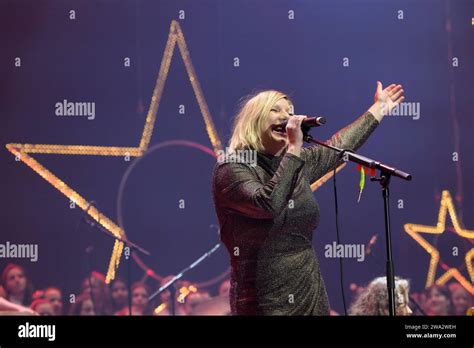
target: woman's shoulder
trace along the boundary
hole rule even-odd
[[[248,158],[243,157],[239,155],[235,156],[231,155],[229,156],[223,156],[217,160],[213,170],[213,181],[215,185],[222,186],[226,186],[243,181],[250,180],[257,178],[256,166],[256,162],[249,161]]]
[[[217,157],[217,162],[214,169],[227,168],[238,168],[247,167],[249,168],[257,166],[257,151],[249,149],[246,149],[230,151],[226,147],[226,150],[222,150],[218,152]]]

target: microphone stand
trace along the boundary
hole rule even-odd
[[[357,154],[349,150],[341,149],[314,139],[312,136],[304,132],[304,140],[307,142],[323,146],[332,150],[339,154],[339,157],[346,161],[354,162],[368,168],[374,168],[379,170],[379,177],[369,179],[372,181],[378,181],[382,188],[382,193],[384,204],[384,214],[386,241],[386,272],[389,307],[389,316],[395,316],[395,281],[393,263],[392,246],[390,220],[389,199],[389,186],[391,177],[394,176],[402,179],[408,181],[412,179],[412,175],[382,163]]]
[[[158,295],[170,287],[170,314],[175,317],[176,313],[175,303],[176,297],[176,290],[173,285],[178,280],[183,277],[183,275],[195,267],[207,258],[211,256],[220,246],[220,243],[218,243],[210,250],[204,254],[195,261],[190,265],[184,269],[177,275],[173,277],[173,278],[160,288],[148,298],[149,303],[151,301]]]
[[[86,258],[86,268],[87,274],[86,282],[88,283],[90,290],[90,296],[94,313],[98,314],[95,298],[94,298],[92,281],[93,263],[92,254],[94,250],[94,245],[90,245],[85,248]],[[78,233],[81,222],[84,222],[91,226],[91,223],[86,217],[89,210],[96,202],[94,201],[90,201],[84,213],[84,217],[83,215],[79,221],[78,219],[75,229],[75,234]]]
[[[410,295],[409,296],[409,301],[415,305],[416,309],[417,310],[419,311],[421,315],[425,316],[427,315],[426,313],[418,302]]]
[[[132,280],[131,267],[131,262],[134,251],[137,251],[145,255],[149,256],[152,254],[146,250],[138,245],[126,239],[116,236],[96,222],[89,219],[86,214],[85,218],[86,222],[92,227],[97,227],[97,229],[116,241],[122,242],[125,246],[129,248],[129,253],[128,258],[125,252],[125,257],[127,261],[127,273],[128,301],[129,315],[132,316],[132,303],[131,284]],[[92,205],[91,203],[87,210],[89,210]],[[100,215],[99,220],[100,222]]]
[[[88,275],[87,280],[90,290],[90,295],[93,309],[96,314],[98,313],[98,309],[96,305],[96,303],[93,292],[92,276],[93,270],[93,266],[92,253],[94,249],[95,248],[91,245],[85,249],[86,254],[87,266]]]

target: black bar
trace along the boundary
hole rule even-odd
[[[180,343],[184,344],[203,343],[208,344],[243,343],[270,344],[358,344],[397,344],[430,345],[443,344],[451,347],[460,344],[472,347],[474,340],[472,333],[474,321],[473,317],[349,317],[343,316],[321,317],[216,317],[169,316],[165,317],[132,317],[128,316],[114,317],[40,317],[13,316],[0,318],[0,346],[4,348],[13,345],[39,345],[44,346],[50,344],[130,344],[134,346],[151,343],[158,345],[165,343]],[[55,341],[50,341],[46,338],[18,338],[19,326],[27,323],[37,325],[55,325]],[[455,335],[455,337],[434,338],[433,334]],[[409,337],[407,335],[421,335],[421,337]]]

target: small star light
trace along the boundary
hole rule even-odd
[[[452,199],[449,191],[445,190],[442,194],[438,216],[438,221],[436,226],[430,226],[414,224],[405,224],[404,228],[407,233],[430,254],[431,258],[426,281],[426,287],[431,286],[434,282],[438,285],[443,285],[453,278],[458,282],[469,292],[474,296],[474,270],[472,261],[474,256],[474,248],[471,248],[464,257],[470,280],[466,279],[457,268],[452,267],[445,271],[439,278],[435,280],[437,268],[439,261],[439,251],[432,245],[425,240],[419,233],[435,234],[440,235],[446,231],[446,217],[448,212],[456,234],[463,238],[470,239],[474,239],[474,230],[462,229],[457,218]]]

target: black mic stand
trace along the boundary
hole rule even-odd
[[[419,311],[421,315],[425,316],[427,315],[426,313],[418,302],[410,295],[409,296],[409,302],[413,303],[416,308],[417,309],[414,309]]]
[[[386,266],[386,273],[388,294],[389,306],[389,316],[395,316],[395,285],[392,250],[389,202],[389,186],[391,177],[394,176],[409,181],[412,179],[412,175],[402,171],[366,157],[356,154],[349,150],[341,149],[317,140],[313,139],[312,136],[304,132],[304,140],[309,143],[312,143],[323,146],[337,152],[344,161],[349,161],[357,163],[368,168],[374,168],[380,171],[378,178],[371,178],[371,181],[378,181],[382,188],[382,192],[384,203],[384,214],[386,238],[386,251],[387,255]]]
[[[92,276],[93,268],[93,256],[94,246],[90,245],[85,248],[86,258],[86,266],[87,276],[86,281],[89,287],[90,291],[90,296],[94,313],[99,314],[93,292]],[[91,221],[87,220],[86,216],[90,208],[95,205],[96,201],[90,201],[84,213],[85,215],[80,217],[82,218],[77,222],[75,229],[75,234],[77,234],[79,230],[80,224],[82,222],[84,222],[91,226]]]
[[[164,291],[169,288],[170,290],[170,314],[175,317],[176,313],[175,303],[176,297],[176,290],[173,285],[178,280],[183,277],[183,275],[195,267],[207,258],[211,256],[220,246],[220,243],[218,243],[210,250],[204,254],[189,266],[182,270],[179,274],[175,276],[169,281],[161,287],[154,293],[148,298],[149,302],[151,301],[158,295]]]
[[[88,275],[87,280],[90,290],[90,294],[92,305],[92,307],[94,311],[98,316],[102,313],[98,313],[98,309],[96,303],[93,291],[92,275],[93,271],[93,266],[92,253],[94,249],[93,245],[89,245],[85,250],[86,254],[87,266]]]
[[[128,301],[129,315],[132,316],[132,303],[131,284],[132,280],[131,267],[132,256],[134,251],[138,251],[145,255],[149,256],[152,254],[146,250],[138,245],[126,239],[121,238],[116,236],[112,233],[103,227],[98,223],[89,219],[86,214],[85,221],[92,227],[97,227],[99,231],[103,232],[105,234],[116,241],[122,242],[129,251],[128,256],[126,251],[125,254],[125,258],[127,262],[127,273]],[[92,205],[91,203],[86,211],[87,212]],[[100,217],[98,219],[100,222]]]

